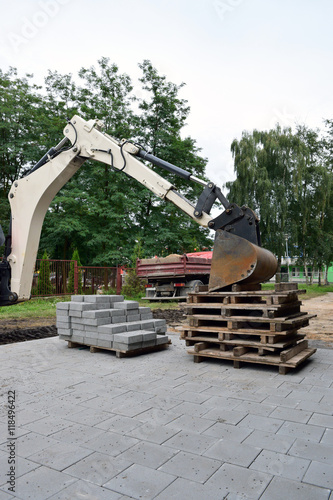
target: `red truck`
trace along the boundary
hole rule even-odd
[[[187,294],[195,289],[196,285],[203,285],[208,284],[212,257],[212,251],[204,251],[185,254],[181,255],[173,254],[163,258],[158,257],[147,259],[137,259],[137,275],[148,280],[146,287],[146,300],[154,301],[181,300],[186,300]]]

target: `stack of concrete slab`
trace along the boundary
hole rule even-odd
[[[154,319],[150,307],[140,307],[138,302],[124,299],[122,295],[79,295],[71,297],[71,302],[61,302],[57,303],[56,321],[59,338],[75,344],[80,344],[125,352],[160,346],[170,343],[166,334],[167,328],[165,320],[159,319]]]

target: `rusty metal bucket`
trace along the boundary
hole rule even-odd
[[[236,283],[247,284],[257,284],[268,280],[276,273],[277,267],[277,261],[274,255],[269,251],[245,240],[245,239],[222,230],[217,230],[214,243],[210,277],[208,289],[214,291]]]

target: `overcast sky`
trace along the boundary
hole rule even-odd
[[[191,110],[185,134],[195,139],[203,154],[209,160],[207,174],[212,180],[221,185],[233,178],[233,164],[230,147],[233,138],[240,139],[243,130],[266,129],[273,128],[278,121],[282,126],[292,126],[296,123],[304,123],[311,127],[323,129],[323,118],[333,118],[332,82],[333,78],[332,52],[333,38],[332,32],[333,0],[95,0],[0,0],[1,13],[0,26],[0,68],[5,71],[11,66],[17,67],[20,77],[27,72],[34,74],[35,83],[42,83],[48,69],[75,75],[80,68],[93,66],[101,56],[105,56],[118,65],[121,72],[129,74],[135,85],[135,91],[140,94],[138,63],[149,58],[159,72],[175,83],[185,82],[186,86],[181,91],[181,97],[188,100]]]

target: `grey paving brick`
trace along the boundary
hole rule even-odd
[[[202,454],[216,442],[216,439],[209,436],[199,435],[193,432],[188,432],[184,430],[178,433],[163,443],[163,446],[166,446],[178,449],[178,450],[187,451],[198,455]]]
[[[43,466],[29,472],[16,480],[16,493],[19,498],[38,500],[44,500],[57,493],[76,481],[75,479],[65,474],[47,467]]]
[[[134,429],[142,425],[142,423],[139,419],[123,416],[116,415],[109,418],[105,419],[101,422],[95,425],[99,428],[108,431],[116,432],[122,434],[127,434]]]
[[[62,309],[58,309],[56,313],[57,318],[64,317],[68,317],[69,315],[69,310]]]
[[[274,452],[276,451],[263,450],[250,466],[250,469],[254,469],[258,471],[265,472],[272,474],[275,476],[281,476],[289,479],[301,481],[305,473],[309,466],[310,461],[305,459],[289,456],[282,453]]]
[[[116,459],[112,456],[98,452],[92,452],[89,450],[90,455],[77,461],[63,471],[69,475],[98,485],[102,485],[130,466],[134,462],[124,459],[120,454]]]
[[[113,344],[112,340],[106,340],[99,338],[97,338],[97,346],[103,348],[113,348]]]
[[[105,484],[104,487],[121,493],[129,496],[130,497],[139,498],[145,500],[151,500],[155,497],[177,478],[174,476],[163,472],[154,470],[149,467],[134,464],[126,470],[126,477],[125,479],[121,473]]]
[[[135,463],[139,465],[150,467],[153,469],[157,469],[171,458],[177,453],[177,450],[171,449],[173,448],[162,447],[155,443],[145,441],[141,441],[124,452],[118,457],[121,458],[132,463]]]
[[[143,341],[156,340],[157,338],[157,337],[156,333],[148,330],[141,330],[142,338]]]
[[[25,429],[41,434],[45,436],[49,436],[62,429],[68,427],[69,423],[61,417],[56,418],[53,414],[52,416],[47,416],[38,420],[34,422],[29,423],[24,426]]]
[[[123,498],[120,494],[88,482],[84,480],[79,480],[54,495],[47,500],[80,500],[84,499],[95,500],[122,500]]]
[[[216,421],[222,423],[227,423],[231,424],[236,425],[243,421],[247,414],[248,413],[235,410],[231,410],[221,407],[223,408],[214,408],[210,411],[206,411],[202,414],[205,418]],[[203,409],[207,410],[210,400],[200,405]]]
[[[63,310],[69,310],[70,302],[58,302],[56,305],[56,311]]]
[[[43,449],[41,451],[29,456],[29,461],[30,460],[49,467],[56,470],[61,471],[67,467],[88,456],[92,451],[76,445],[61,442]]]
[[[312,412],[316,412],[322,414],[332,415],[333,413],[333,395],[331,399],[332,400],[325,402],[325,397],[322,399],[320,403],[315,403],[311,401],[305,400],[307,401],[301,401],[301,402],[297,404],[297,409],[299,409]]]
[[[261,495],[260,500],[280,500],[283,498],[290,500],[328,500],[329,490],[296,481],[294,481],[280,477],[274,477],[262,496]]]
[[[47,447],[57,444],[57,440],[52,437],[48,437],[34,432],[30,432],[30,433],[17,438],[17,448],[19,452],[19,456],[26,458],[33,454],[42,450]]]
[[[127,315],[126,318],[127,322],[137,322],[141,320],[140,314],[133,314],[131,315]]]
[[[162,426],[153,422],[147,422],[139,426],[134,429],[128,432],[128,436],[129,435],[138,439],[147,441],[152,442],[157,444],[161,444],[166,441],[179,432],[179,428],[174,428],[172,424],[169,426]]]
[[[83,343],[84,339],[84,337],[83,335],[79,335],[80,332],[78,331],[73,331],[72,338],[71,336],[71,341],[75,343]]]
[[[122,309],[115,308],[108,311],[110,312],[110,316],[112,317],[119,316],[123,316],[125,318],[126,314],[125,316],[125,311]]]
[[[110,296],[106,295],[85,295],[84,298],[84,302],[87,303],[97,303],[97,304],[101,303],[105,303],[109,304],[111,301]]]
[[[311,412],[289,408],[278,407],[271,413],[270,417],[274,418],[278,418],[282,420],[284,420],[303,423],[307,423],[309,420],[312,414]]]
[[[146,330],[154,330],[155,332],[154,320],[144,320],[139,322],[141,325],[141,329]]]
[[[156,336],[156,345],[168,344],[169,340],[168,336],[164,335],[155,334]],[[194,400],[193,402],[195,402]]]
[[[71,323],[71,327],[76,330],[80,330],[83,331],[85,330],[85,326],[81,323],[76,322],[72,321]]]
[[[143,348],[142,347],[142,342],[141,342],[130,344],[118,342],[115,341],[113,345],[114,349],[121,351],[132,351]]]
[[[197,500],[209,499],[211,500],[216,499],[220,500],[224,497],[219,496],[216,488],[207,488],[207,486],[193,481],[181,478],[178,478],[166,488],[157,496],[156,495],[155,500],[186,500],[184,499]],[[239,497],[238,500],[242,500]]]
[[[127,332],[135,332],[141,333],[141,325],[140,325],[136,322],[131,323],[126,322],[128,323],[124,323]]]
[[[275,408],[275,406],[273,405],[266,404],[265,405],[266,401],[265,399],[265,403],[261,403],[250,401],[243,401],[236,407],[237,411],[243,411],[251,414],[265,416],[269,416]]]
[[[59,321],[59,319],[56,320],[56,324],[57,328],[61,328],[63,329],[70,328],[71,326],[71,322],[70,318],[61,317],[61,319],[63,319],[66,321]]]
[[[59,336],[59,340],[69,341],[71,340],[71,336],[63,335],[60,334]]]
[[[333,429],[326,429],[320,442],[323,444],[329,445],[333,446]]]
[[[253,432],[252,429],[247,428],[218,422],[212,425],[206,430],[202,434],[221,439],[226,439],[229,441],[233,441],[237,443],[241,443],[246,438]]]
[[[58,335],[69,337],[71,337],[73,333],[73,330],[70,328],[59,328],[57,329]]]
[[[320,443],[316,443],[299,439],[297,439],[291,449],[289,450],[288,454],[292,456],[296,456],[320,462],[327,463],[333,463],[333,449],[331,446]]]
[[[115,303],[124,301],[124,297],[121,295],[110,295],[108,296],[111,303],[115,302],[117,302]]]
[[[104,340],[113,341],[114,338],[114,334],[106,333],[96,333],[96,339]]]
[[[220,461],[204,457],[181,451],[161,466],[159,470],[187,479],[203,483],[216,472],[221,465]]]
[[[277,433],[277,435],[288,435],[292,437],[297,438],[305,439],[316,442],[319,442],[323,436],[324,430],[323,428],[312,425],[286,421],[280,428]]]
[[[233,493],[239,495],[240,498],[244,497],[244,499],[258,499],[265,489],[273,477],[268,474],[247,469],[246,468],[230,464],[223,464],[220,468],[204,485],[208,488],[214,488],[217,499],[223,499],[225,495]],[[284,497],[289,500],[288,496]]]
[[[112,316],[111,319],[111,323],[113,324],[117,324],[126,322],[126,316]]]
[[[91,311],[93,310],[95,306],[91,303],[77,302],[71,302],[70,305],[69,310],[71,314],[71,311],[78,311],[82,312]]]
[[[71,298],[71,302],[84,302],[84,297],[86,296],[82,295],[72,295]]]
[[[303,482],[308,483],[325,488],[333,489],[333,467],[332,463],[328,464],[320,463],[321,462],[312,461],[303,479]]]
[[[64,429],[57,432],[52,436],[55,440],[60,441],[67,443],[79,444],[82,446],[87,441],[99,437],[103,432],[102,430],[89,426],[80,424],[72,423],[71,425]],[[48,445],[51,446],[51,444]]]
[[[317,413],[314,413],[311,417],[308,423],[311,424],[318,426],[329,428],[333,428],[333,415],[325,415]]]
[[[242,443],[243,444],[237,444],[233,441],[226,439],[222,439],[214,443],[204,454],[205,456],[219,460],[222,462],[226,462],[241,466],[248,467],[258,455],[262,449],[257,447]]]
[[[144,340],[142,343],[142,347],[145,348],[152,347],[156,345],[156,340]]]
[[[98,310],[84,310],[82,314],[82,317],[85,318],[93,319],[98,318],[109,318],[110,316],[110,309],[102,309]],[[89,304],[83,304],[86,305],[91,305]]]
[[[93,450],[102,453],[115,457],[124,451],[138,443],[138,440],[134,438],[122,435],[119,435],[113,432],[100,431],[98,436],[88,440],[85,442],[84,446]]]
[[[17,457],[15,470],[15,474],[16,478],[17,478],[41,466],[39,464],[27,459],[21,457]],[[8,462],[9,457],[7,452],[0,451],[0,469],[1,473],[0,480],[0,485],[3,480],[8,480],[8,475],[6,479],[6,475],[9,471],[10,464]],[[4,489],[7,490],[8,483]],[[1,500],[1,494],[0,499]]]
[[[256,430],[251,433],[252,434],[243,441],[243,444],[247,444],[259,447],[264,449],[278,452],[285,453],[290,449],[295,440],[295,437],[288,435],[280,435],[273,433]]]
[[[140,320],[148,320],[153,319],[153,315],[150,311],[149,313],[140,313]]]
[[[254,429],[271,432],[277,432],[279,428],[283,425],[283,420],[275,418],[256,415],[247,415],[239,424],[239,426],[243,427],[248,427]]]
[[[140,333],[132,332],[126,332],[122,333],[116,334],[114,336],[114,341],[116,342],[120,342],[126,344],[133,344],[142,342],[143,338],[143,337],[140,331]]]
[[[182,415],[170,423],[170,427],[179,431],[188,428],[192,430],[197,432],[202,433],[212,426],[212,422],[206,419],[192,416]],[[213,437],[217,437],[212,434],[207,433],[207,435],[211,435]]]
[[[142,314],[147,314],[151,313],[151,309],[148,307],[140,306],[139,309],[139,313]]]
[[[71,319],[76,318],[82,318],[82,313],[81,311],[73,310],[69,310],[68,315]]]
[[[117,308],[122,309],[128,310],[133,309],[138,310],[139,306],[139,304],[137,301],[125,300],[121,302],[120,301],[118,305],[117,303]]]
[[[123,324],[108,324],[106,325],[102,325],[98,327],[98,333],[101,333],[113,335],[116,334],[121,333],[126,331],[126,326]]]
[[[82,319],[82,323],[83,325],[94,326],[99,326],[112,323],[111,322],[111,318],[109,317],[103,317],[99,318],[84,318]]]

